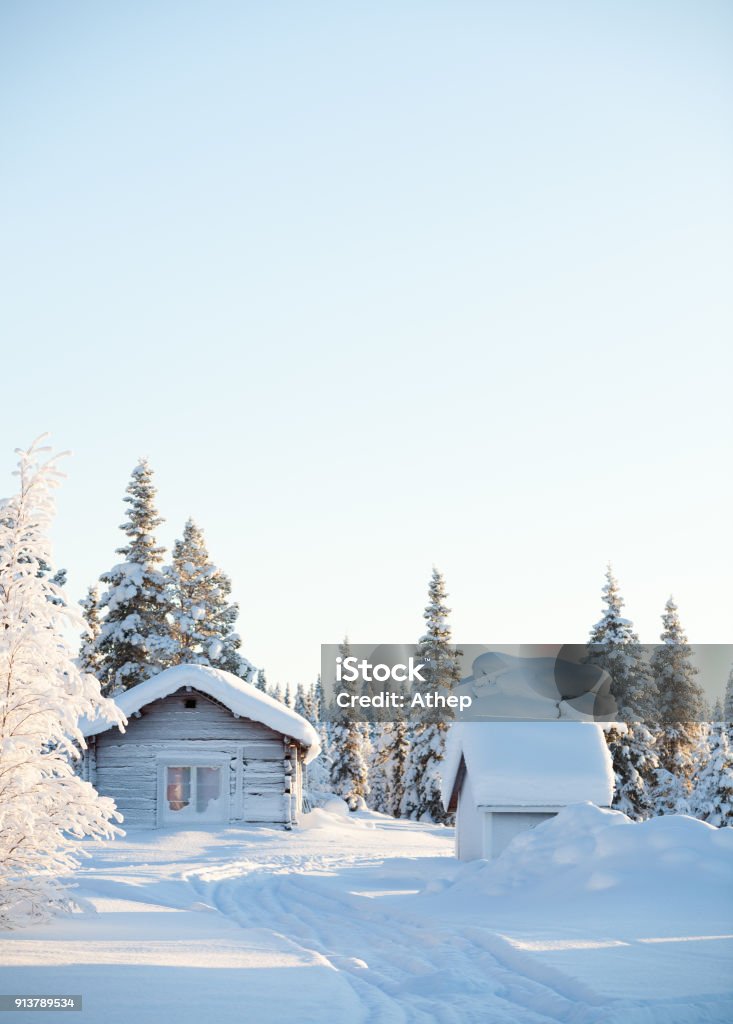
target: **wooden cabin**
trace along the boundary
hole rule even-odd
[[[115,703],[128,721],[123,730],[103,719],[79,723],[87,743],[81,763],[81,774],[103,795],[113,797],[126,826],[155,827],[210,825],[244,822],[292,826],[301,810],[303,766],[319,754],[318,735],[309,722],[286,706],[230,673],[203,666],[180,664],[116,696]]]
[[[454,724],[450,730],[444,763],[442,796],[445,808],[456,813],[456,856],[463,860],[498,857],[516,835],[552,817],[570,803],[591,802],[601,807],[610,807],[614,779],[610,755],[601,726],[591,722],[565,721],[495,721]]]

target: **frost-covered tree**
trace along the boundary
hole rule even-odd
[[[324,696],[322,683],[320,674],[319,672],[313,691],[313,713],[315,722],[320,723],[323,721],[325,708],[324,703]]]
[[[347,802],[351,810],[356,810],[369,793],[368,770],[364,747],[364,731],[361,723],[355,720],[349,709],[336,709],[330,732],[331,776],[331,784],[333,791]],[[344,660],[352,656],[347,637],[339,647],[339,655]],[[339,685],[344,692],[348,692],[353,685],[345,682]]]
[[[127,543],[116,550],[125,559],[100,577],[107,587],[98,604],[105,614],[95,648],[100,657],[98,677],[105,695],[113,695],[155,675],[168,665],[175,647],[166,615],[168,608],[166,580],[160,568],[165,551],[155,541],[155,530],[162,523],[155,506],[155,488],[152,481],[152,470],[144,458],[134,469],[124,500],[129,507],[126,521],[120,527],[127,537]]]
[[[377,725],[373,742],[369,769],[370,791],[370,806],[376,810],[397,817],[399,816],[404,792],[404,778],[409,746],[405,718],[400,716],[394,722],[388,721]]]
[[[634,820],[641,821],[655,814],[655,796],[659,766],[654,733],[642,723],[616,723],[606,729],[606,738],[613,764],[615,782],[612,806]]]
[[[727,729],[722,722],[712,724],[704,729],[704,735],[699,742],[695,759],[698,769],[694,778],[691,800],[693,813],[714,826],[733,826],[733,753]]]
[[[313,693],[311,689],[306,689],[302,683],[298,683],[296,690],[294,708],[295,711],[310,722],[315,725],[317,721],[314,712],[314,704]]]
[[[657,739],[658,753],[662,775],[658,810],[662,813],[678,812],[689,796],[695,767],[693,752],[703,735],[702,722],[705,716],[705,694],[696,679],[699,670],[692,664],[692,651],[682,628],[677,607],[670,596],[662,616],[663,628],[660,645],[654,649],[651,659],[651,668],[658,693],[660,730]]]
[[[318,803],[320,798],[326,796],[332,796],[331,785],[331,771],[332,759],[330,751],[330,744],[324,722],[315,727],[318,733],[321,746],[321,750],[318,756],[306,766],[305,786],[310,803]]]
[[[632,622],[620,614],[624,604],[616,579],[609,564],[606,574],[606,582],[602,591],[604,606],[602,618],[591,629],[589,638],[590,652],[588,660],[608,673],[611,683],[611,691],[616,701],[619,721],[655,723],[657,715],[655,686]]]
[[[404,797],[405,783],[405,778],[410,747],[410,743],[407,725],[404,717],[400,715],[395,721],[391,737],[391,749],[389,755],[389,760],[391,776],[390,781],[390,792],[389,813],[396,817],[400,817]]]
[[[85,627],[79,654],[79,667],[82,672],[89,672],[98,678],[101,665],[101,657],[98,647],[98,642],[101,626],[98,586],[93,585],[88,588],[86,596],[79,601],[84,619]]]
[[[382,813],[389,813],[388,809],[390,798],[390,778],[388,760],[391,733],[393,729],[393,723],[388,722],[376,723],[375,732],[372,740],[368,768],[369,788],[370,786],[369,805],[372,809]]]
[[[284,704],[283,691],[281,686],[278,682],[272,689],[270,695],[276,700]]]
[[[441,797],[441,766],[445,753],[445,743],[449,721],[453,714],[449,708],[423,707],[416,711],[411,743],[405,769],[403,798],[401,804],[401,816],[415,820],[446,822],[451,818],[443,808]],[[451,631],[448,622],[449,608],[444,604],[447,596],[444,580],[440,572],[434,567],[429,586],[429,602],[424,611],[426,629],[417,646],[416,663],[424,665],[423,675],[425,680],[413,696],[413,704],[419,694],[430,699],[437,694],[447,696],[460,678],[460,653],[451,645]]]
[[[269,692],[268,691],[268,686],[264,669],[260,669],[257,673],[256,684],[257,689],[265,693]]]
[[[730,726],[733,722],[733,666],[729,674],[726,686],[723,702],[723,720]]]
[[[713,723],[722,723],[724,719],[723,701],[720,697],[716,697],[711,709],[711,714],[710,718]]]
[[[169,618],[173,642],[170,664],[194,663],[222,669],[249,681],[254,676],[254,668],[240,653],[241,639],[234,627],[238,616],[238,605],[229,600],[232,588],[230,578],[211,561],[203,532],[190,517],[184,527],[182,538],[175,542],[171,562],[164,570],[169,594]]]
[[[47,598],[55,603],[61,604],[65,603],[65,599],[60,589],[66,585],[67,579],[67,570],[62,568],[52,572],[52,567],[45,562],[41,562],[38,568],[38,572],[40,577],[50,576],[50,581],[57,587],[57,592],[55,596]]]
[[[111,838],[120,831],[112,822],[119,819],[112,800],[100,797],[91,785],[74,775],[71,762],[84,742],[77,723],[80,717],[102,715],[118,721],[117,709],[101,698],[98,680],[78,670],[67,637],[82,626],[81,616],[61,599],[58,586],[40,566],[51,563],[49,531],[54,514],[53,492],[62,478],[56,460],[39,441],[25,451],[19,451],[19,492],[0,507],[0,928],[14,928],[43,919],[55,911],[69,906],[71,901],[57,880],[78,866],[78,857],[84,853],[78,841],[82,837]]]

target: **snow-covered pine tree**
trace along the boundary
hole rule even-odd
[[[281,685],[278,683],[273,687],[270,695],[276,700],[284,704],[283,691]]]
[[[721,697],[716,697],[711,709],[711,721],[718,724],[724,722],[724,717],[723,702]]]
[[[324,698],[322,682],[320,673],[319,672],[313,691],[313,714],[315,723],[322,723],[324,716]]]
[[[309,800],[312,805],[319,803],[319,797],[332,796],[331,787],[331,770],[332,760],[330,752],[330,744],[326,730],[325,723],[319,723],[316,727],[321,745],[321,750],[317,758],[306,766],[305,786]]]
[[[724,723],[718,722],[707,726],[703,731],[694,760],[698,767],[693,783],[693,791],[691,797],[692,811],[698,817],[715,826],[733,826],[733,754],[727,728]]]
[[[307,689],[302,683],[298,683],[296,689],[294,705],[294,710],[299,714],[310,722],[315,725],[316,721],[314,713],[314,704],[313,693],[311,689]]]
[[[399,713],[395,720],[377,724],[375,736],[372,743],[372,752],[369,767],[370,797],[370,806],[377,811],[399,818],[404,794],[404,779],[409,747],[406,720]]]
[[[650,663],[658,694],[660,730],[657,739],[659,762],[658,813],[677,813],[685,808],[692,789],[692,779],[695,769],[694,751],[704,736],[705,699],[703,690],[696,680],[698,670],[692,663],[692,651],[682,628],[676,604],[670,596],[662,616],[663,628],[660,638],[662,642],[653,652]]]
[[[316,726],[318,721],[315,711],[315,698],[312,689],[305,688],[302,715],[310,722]]]
[[[93,585],[88,588],[86,597],[79,601],[82,611],[86,628],[82,637],[79,655],[79,667],[82,672],[88,672],[98,678],[101,664],[101,656],[98,649],[98,639],[101,627],[101,622],[99,612],[99,593],[97,585]]]
[[[389,756],[390,772],[390,790],[389,813],[396,817],[401,817],[405,788],[405,778],[410,747],[407,723],[403,715],[399,713],[394,723],[391,738],[391,748]]]
[[[381,723],[376,723],[375,734],[372,740],[370,755],[368,765],[368,774],[370,791],[369,798],[369,807],[381,813],[389,813],[390,799],[390,774],[389,757],[391,746],[391,735],[395,726],[389,720]]]
[[[409,752],[405,769],[403,798],[401,804],[401,815],[410,819],[446,823],[451,817],[443,808],[441,797],[441,765],[445,752],[445,742],[450,719],[454,715],[449,708],[428,708],[416,712]],[[425,683],[419,684],[419,692],[428,697],[438,694],[447,696],[460,678],[460,653],[451,646],[451,631],[448,622],[449,609],[444,605],[447,596],[444,580],[440,572],[434,567],[429,586],[429,602],[425,609],[426,630],[417,645],[416,662],[425,666],[423,672]]]
[[[601,593],[605,604],[602,617],[591,630],[588,643],[591,647],[589,660],[607,672],[610,676],[612,692],[618,707],[619,721],[653,723],[657,721],[656,691],[651,673],[645,662],[642,648],[631,622],[620,614],[625,602],[621,597],[617,581],[609,564],[606,574],[606,582]]]
[[[730,727],[733,723],[733,666],[729,674],[726,686],[723,702],[723,719]]]
[[[175,542],[171,562],[164,570],[169,592],[169,616],[173,641],[171,664],[195,663],[223,669],[248,681],[254,676],[254,667],[240,654],[241,640],[234,627],[238,616],[238,605],[229,600],[232,588],[230,578],[211,562],[202,528],[189,518],[184,527],[182,538]]]
[[[0,928],[13,928],[37,921],[72,903],[57,880],[75,868],[84,851],[78,841],[85,836],[110,839],[121,831],[112,823],[120,818],[111,799],[100,797],[89,783],[75,776],[70,762],[85,743],[76,723],[83,716],[120,719],[113,705],[101,698],[98,681],[77,668],[67,637],[82,626],[81,616],[61,599],[58,586],[39,566],[51,562],[49,531],[55,510],[53,492],[63,476],[40,439],[26,451],[19,451],[19,492],[0,508],[0,771]]]
[[[268,686],[264,669],[259,669],[256,680],[256,684],[257,689],[265,693],[268,693]]]
[[[605,728],[606,739],[612,758],[615,780],[612,807],[624,813],[633,820],[641,821],[655,814],[655,786],[659,764],[654,733],[642,723],[616,723]]]
[[[364,733],[361,722],[356,722],[348,709],[338,709],[331,726],[330,735],[331,775],[331,785],[334,792],[345,800],[351,810],[357,810],[369,793],[368,774],[368,766],[364,754]],[[343,660],[352,656],[347,636],[339,647],[339,653]],[[339,685],[345,693],[354,685],[345,682]]]
[[[653,814],[658,763],[655,747],[655,737],[648,724],[656,720],[654,685],[632,622],[621,615],[624,604],[617,581],[609,564],[606,573],[606,581],[602,591],[604,605],[602,618],[591,628],[589,639],[590,651],[588,660],[610,674],[612,692],[616,700],[619,727],[605,729],[605,735],[614,768],[615,786],[612,806],[638,820]]]
[[[129,506],[127,519],[120,527],[129,541],[116,552],[124,556],[124,561],[101,576],[101,581],[108,585],[98,604],[105,613],[95,648],[100,657],[98,677],[105,695],[113,695],[155,675],[169,664],[174,647],[166,614],[168,610],[166,582],[160,567],[165,550],[155,542],[154,530],[162,523],[155,506],[155,488],[152,481],[152,470],[144,458],[134,469],[124,500]]]
[[[321,751],[318,757],[307,766],[307,786],[309,798],[313,801],[315,795],[331,795],[331,771],[332,767],[331,744],[331,723],[323,719],[324,703],[320,673],[312,692],[310,706],[306,699],[306,716],[318,733],[321,745]]]

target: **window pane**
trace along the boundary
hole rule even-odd
[[[218,799],[220,794],[220,769],[217,767],[197,767],[196,794],[196,812],[203,813],[206,809],[211,801]]]
[[[190,803],[191,789],[191,769],[187,767],[169,766],[167,770],[167,797],[169,808],[174,811],[181,810]]]

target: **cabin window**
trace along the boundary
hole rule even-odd
[[[167,770],[167,798],[169,809],[173,811],[179,811],[189,805],[191,796],[191,767],[169,766]]]
[[[167,766],[166,797],[169,811],[180,811],[189,806],[194,807],[197,814],[204,814],[211,803],[219,799],[221,791],[221,771],[219,767],[205,766]]]
[[[184,707],[188,709],[195,708],[197,703],[196,699],[190,698],[185,700]]]

